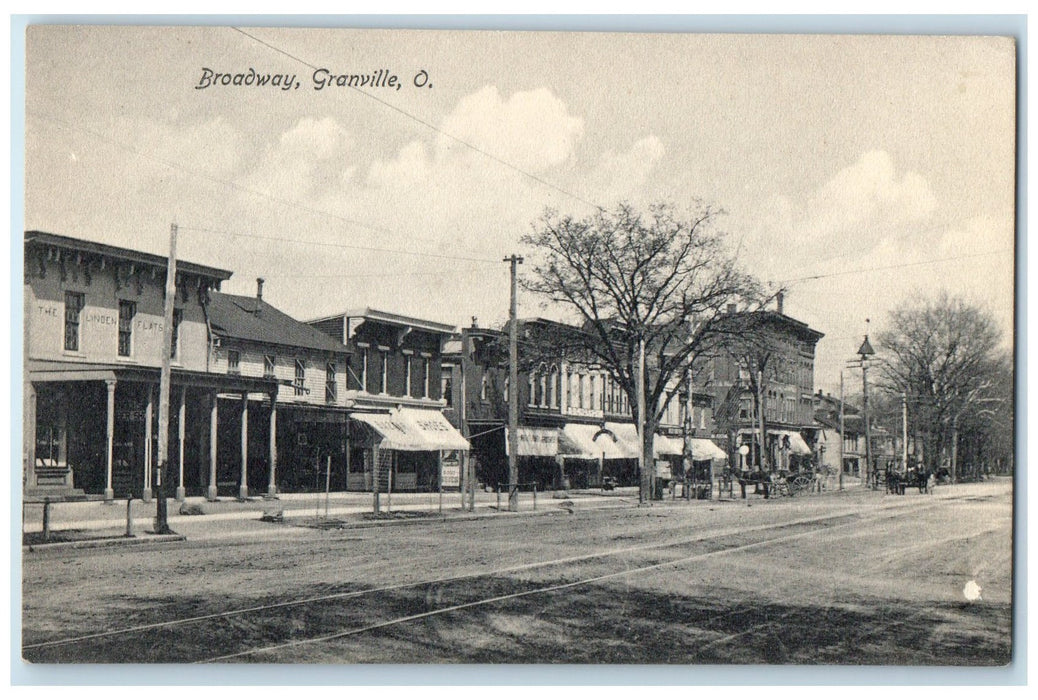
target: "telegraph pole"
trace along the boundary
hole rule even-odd
[[[645,348],[644,337],[639,337],[639,351],[637,381],[637,405],[638,419],[637,432],[639,440],[638,464],[642,482],[642,488],[640,488],[640,503],[647,499],[652,500],[655,486],[654,462],[646,463],[645,454],[645,433],[646,415],[645,392]]]
[[[841,368],[840,375],[840,406],[839,453],[838,477],[839,481],[839,490],[843,491],[844,487],[843,471],[844,473],[844,432],[845,428],[844,413],[844,387],[843,372]]]
[[[159,392],[158,427],[158,458],[154,476],[154,481],[156,488],[156,508],[155,531],[158,535],[171,533],[168,523],[164,479],[169,452],[168,433],[171,373],[171,356],[173,312],[176,292],[176,253],[177,225],[173,223],[170,232],[170,248],[164,298],[162,346]]]
[[[518,366],[517,327],[517,265],[523,263],[523,258],[514,254],[503,259],[510,264],[511,286],[509,328],[509,384],[508,399],[509,427],[508,444],[509,491],[508,510],[518,511],[518,467],[517,463],[518,451]]]

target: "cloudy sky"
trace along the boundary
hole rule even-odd
[[[785,311],[827,334],[818,347],[816,385],[835,392],[841,365],[855,352],[869,317],[875,334],[896,305],[947,290],[990,309],[1011,341],[1013,317],[1015,54],[1011,40],[980,38],[387,31],[37,26],[27,34],[25,227],[166,254],[170,222],[179,224],[179,257],[235,271],[224,292],[252,294],[257,276],[266,278],[265,300],[302,320],[366,305],[455,324],[502,322],[508,309],[507,256],[546,206],[582,216],[598,204],[707,201],[728,211],[722,222],[745,265],[764,280],[789,287]],[[314,69],[340,74],[394,74],[400,87],[315,87]],[[198,90],[205,69],[224,74],[288,75],[291,87],[221,84]],[[520,299],[520,315],[559,315],[531,298]]]

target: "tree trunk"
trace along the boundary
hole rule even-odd
[[[651,420],[645,420],[642,447],[642,462],[644,466],[640,480],[641,500],[645,501],[655,499],[655,484],[656,478],[655,462],[653,453],[654,435],[656,427],[655,422]]]

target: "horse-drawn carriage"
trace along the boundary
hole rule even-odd
[[[744,472],[738,477],[742,498],[746,499],[746,486],[753,486],[756,492],[763,492],[765,499],[772,495],[791,497],[814,490],[817,478],[811,471],[799,471],[787,472],[782,470],[775,472]]]
[[[920,493],[932,494],[937,480],[934,472],[921,469],[911,468],[903,472],[892,469],[886,470],[886,492],[889,494],[904,495],[908,488],[917,488]]]

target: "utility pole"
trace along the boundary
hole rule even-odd
[[[839,418],[840,422],[839,435],[839,459],[838,470],[839,490],[844,490],[844,481],[843,477],[844,469],[844,438],[845,424],[844,419],[845,415],[844,410],[844,386],[843,371],[841,368],[840,375],[840,409]]]
[[[644,503],[647,497],[651,500],[654,488],[654,462],[650,459],[650,463],[646,465],[645,452],[645,431],[646,415],[645,392],[645,352],[644,337],[639,336],[639,351],[637,379],[637,406],[638,418],[637,431],[639,442],[638,464],[639,472],[642,478],[642,488],[640,488],[640,503]]]
[[[154,476],[154,481],[156,488],[156,515],[154,531],[158,534],[169,534],[171,531],[168,524],[164,480],[169,450],[169,415],[171,372],[171,355],[173,312],[176,292],[176,253],[177,225],[173,223],[170,230],[170,247],[165,288],[160,379],[159,388],[158,432],[158,458]]]
[[[518,511],[518,467],[517,463],[518,451],[518,366],[517,325],[517,265],[523,263],[523,258],[514,254],[503,259],[510,264],[511,286],[509,328],[509,388],[508,397],[509,427],[508,444],[509,491],[508,510]]]
[[[902,448],[903,469],[907,474],[908,464],[908,444],[907,440],[908,430],[907,426],[908,414],[907,392],[902,392]]]

